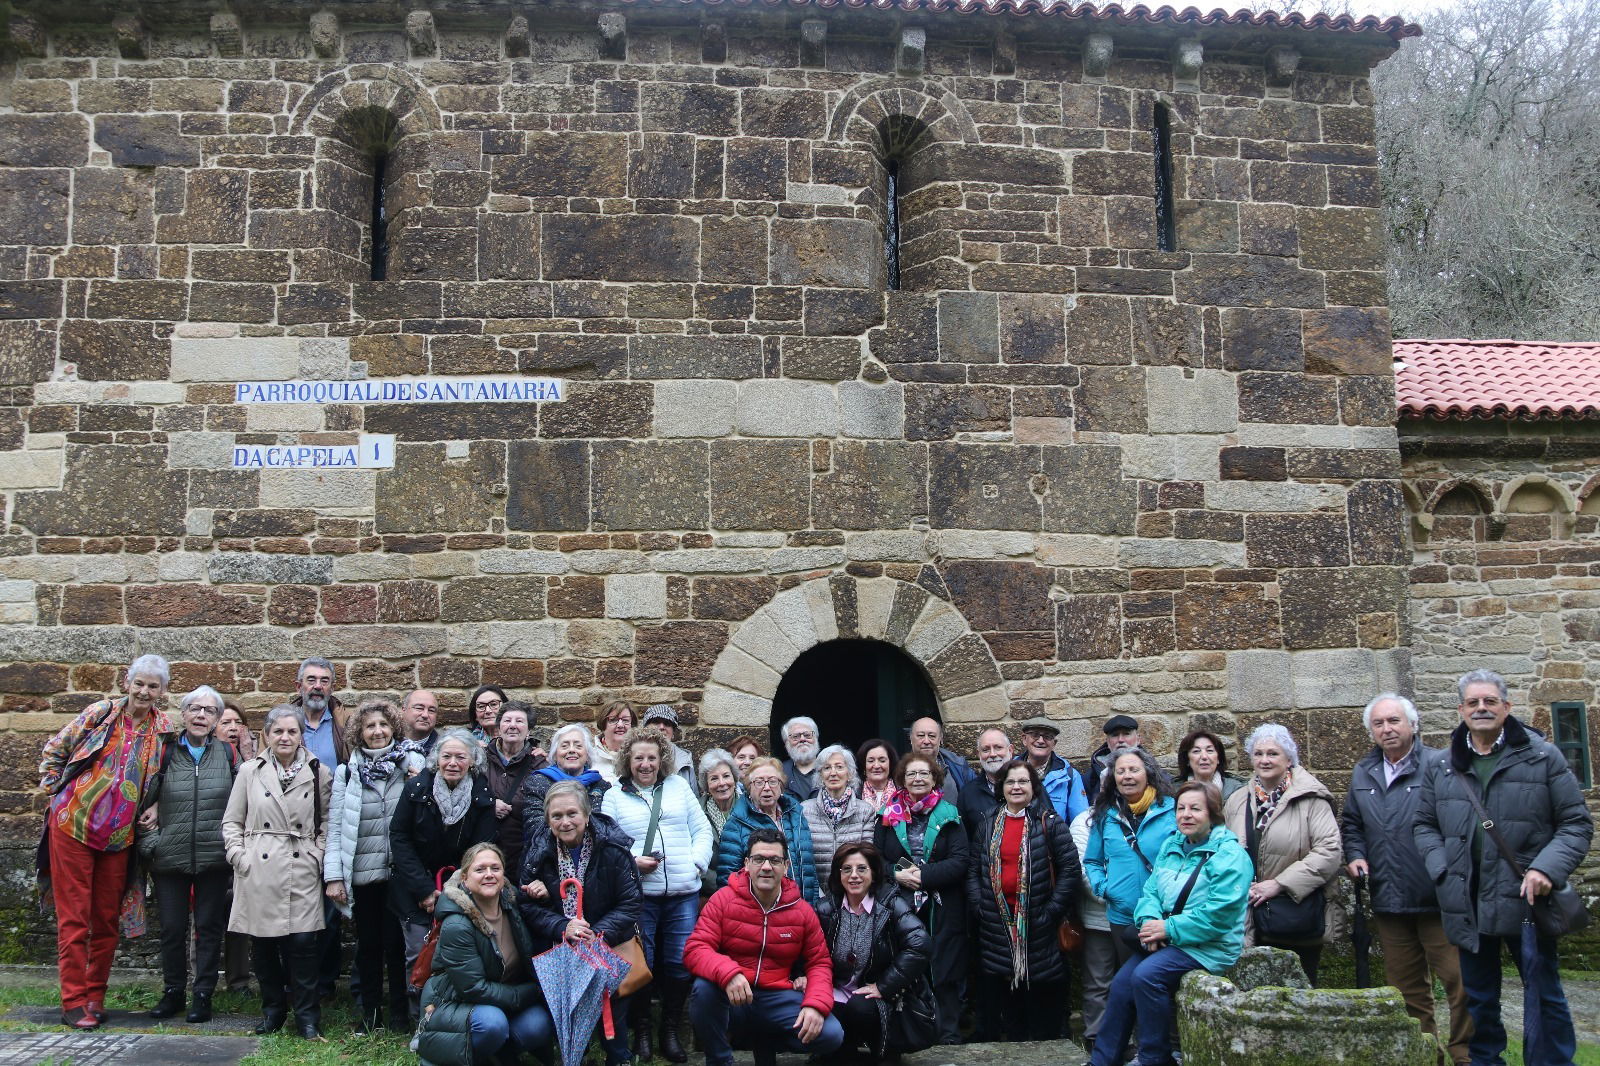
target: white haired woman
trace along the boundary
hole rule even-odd
[[[1243,745],[1255,771],[1246,786],[1233,794],[1225,804],[1225,824],[1245,844],[1254,865],[1254,879],[1249,891],[1248,934],[1251,944],[1286,948],[1298,954],[1309,980],[1316,985],[1322,946],[1334,932],[1332,885],[1338,873],[1342,854],[1341,836],[1330,790],[1300,764],[1298,747],[1286,727],[1269,722],[1254,729]]]
[[[527,775],[521,788],[522,847],[518,852],[525,858],[537,838],[548,831],[544,808],[545,796],[552,785],[560,781],[575,781],[586,789],[591,809],[599,810],[605,793],[613,786],[591,763],[595,748],[594,739],[588,728],[581,723],[570,723],[555,729],[550,740],[550,762]]]
[[[118,916],[123,896],[129,889],[129,849],[134,843],[137,815],[146,788],[158,771],[164,737],[176,730],[163,708],[170,676],[167,662],[157,655],[136,658],[126,672],[126,696],[104,698],[89,705],[45,744],[39,766],[41,788],[50,798],[39,858],[42,887],[54,896],[58,928],[58,962],[63,1024],[76,1029],[94,1029],[105,1019],[104,999],[118,936]]]
[[[241,767],[232,789],[221,827],[225,849],[236,878],[229,930],[253,937],[253,962],[261,992],[263,1017],[255,1032],[264,1036],[283,1028],[292,999],[298,1033],[308,1039],[320,1038],[319,971],[319,934],[323,927],[323,864],[332,775],[304,746],[299,708],[283,704],[266,713],[262,753]]]
[[[876,807],[857,795],[859,780],[854,755],[842,745],[829,745],[817,754],[817,791],[801,804],[801,808],[811,833],[813,862],[817,872],[817,884],[826,885],[832,872],[836,852],[842,845],[870,842],[874,834]]]
[[[142,801],[139,848],[152,873],[160,919],[163,995],[149,1016],[160,1021],[183,1012],[188,978],[188,949],[192,916],[195,964],[192,1008],[185,1020],[193,1024],[210,1020],[228,913],[232,876],[223,845],[222,822],[238,767],[232,746],[213,734],[225,701],[213,687],[202,685],[179,700],[183,731],[164,742],[159,768]]]

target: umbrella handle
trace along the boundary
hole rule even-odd
[[[568,878],[561,881],[558,890],[561,899],[564,903],[568,896],[568,886],[572,886],[576,897],[576,917],[583,920],[583,887],[580,881],[575,878]]]

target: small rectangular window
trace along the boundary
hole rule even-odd
[[[900,164],[898,159],[891,157],[886,162],[886,215],[885,230],[886,286],[891,292],[900,289]]]
[[[1553,732],[1552,741],[1564,756],[1583,788],[1592,787],[1592,777],[1590,765],[1586,704],[1578,701],[1555,702],[1551,709]]]
[[[1153,111],[1153,138],[1155,173],[1155,197],[1156,233],[1159,251],[1177,251],[1170,120],[1170,112],[1166,103],[1155,103]]]

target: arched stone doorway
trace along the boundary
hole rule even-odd
[[[835,642],[873,642],[890,646],[907,657],[926,680],[940,717],[948,725],[1004,721],[1009,709],[1003,680],[987,643],[951,602],[922,585],[886,577],[858,578],[846,573],[809,580],[783,591],[739,625],[713,667],[702,702],[701,724],[729,730],[769,730],[774,721],[775,698],[790,671],[807,651]]]
[[[921,666],[894,645],[874,640],[836,640],[820,643],[800,654],[782,677],[773,700],[770,731],[773,751],[782,751],[780,729],[782,723],[799,714],[816,719],[823,742],[843,744],[853,751],[861,742],[874,737],[888,738],[902,751],[909,722],[926,715],[939,717],[938,700]]]

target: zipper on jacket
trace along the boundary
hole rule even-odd
[[[192,800],[192,813],[193,820],[190,827],[191,845],[191,876],[197,876],[199,872],[198,867],[197,838],[196,827],[199,815],[198,794],[198,788],[200,777],[201,762],[196,759],[194,770]],[[202,752],[202,757],[209,748],[209,741],[207,746]]]

